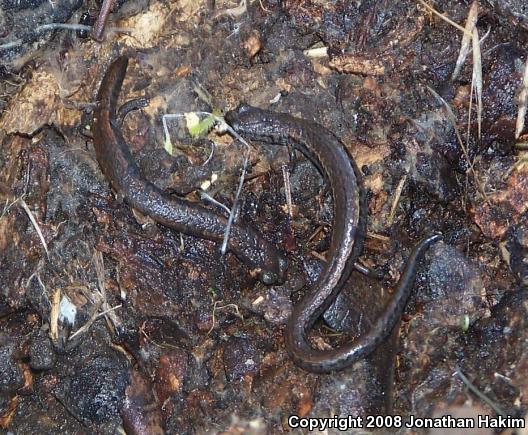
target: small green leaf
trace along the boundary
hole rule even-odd
[[[188,130],[190,135],[194,138],[207,134],[213,126],[215,122],[215,118],[211,115],[201,120],[195,112],[189,112],[185,114],[186,124]]]
[[[164,149],[172,156],[174,151],[173,146],[173,145],[169,136],[166,136],[165,138],[164,145]]]
[[[465,314],[460,318],[460,325],[461,329],[463,332],[467,332],[469,329],[470,323],[470,319],[469,315]]]

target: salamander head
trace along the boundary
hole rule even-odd
[[[245,103],[240,103],[234,110],[228,111],[225,115],[225,119],[228,124],[236,131],[243,131],[251,124],[256,122],[260,122],[265,115],[266,112],[261,109],[251,106]]]

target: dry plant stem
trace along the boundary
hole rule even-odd
[[[503,409],[494,402],[483,393],[466,377],[458,366],[456,368],[456,374],[467,387],[478,397],[488,405],[499,415],[506,418],[507,416]]]
[[[118,307],[112,308],[108,305],[105,282],[105,272],[104,261],[102,253],[97,250],[94,254],[93,259],[95,266],[98,284],[98,289],[102,296],[102,306],[103,312],[107,319],[108,322],[108,318],[111,324],[114,329],[122,325],[122,323],[114,311]],[[99,316],[103,315],[101,313]]]
[[[58,341],[58,321],[60,308],[61,292],[60,288],[58,288],[53,292],[52,299],[50,315],[50,336],[53,341]]]
[[[468,15],[466,22],[465,31],[462,38],[461,47],[454,71],[452,75],[452,80],[455,80],[459,74],[467,56],[469,52],[470,48],[470,43],[472,39],[472,34],[477,22],[478,14],[478,2],[474,1],[471,6]]]
[[[101,42],[105,27],[111,10],[113,6],[114,0],[104,0],[98,17],[96,22],[92,30],[92,37],[97,41]]]
[[[27,204],[21,197],[18,201],[20,202],[21,206],[27,214],[38,235],[46,253],[48,259],[49,261],[49,252],[47,244],[43,234],[37,221]]]
[[[436,15],[443,20],[456,28],[465,34],[469,34],[470,39],[472,37],[471,32],[467,32],[466,29],[439,12],[437,11],[422,0],[417,0],[419,3],[431,12]]]
[[[525,64],[525,66],[522,87],[520,94],[519,93],[518,111],[515,134],[515,138],[518,139],[524,129],[525,123],[525,117],[527,112],[528,90],[528,57]]]
[[[477,102],[477,113],[478,133],[479,141],[481,137],[482,111],[483,113],[482,96],[483,87],[482,80],[482,63],[480,45],[478,35],[478,31],[475,27],[473,30],[472,44],[473,50],[473,65],[472,82],[474,82],[475,86]]]
[[[454,113],[449,105],[438,93],[428,86],[427,85],[427,89],[443,104],[448,116],[449,120],[453,126],[457,139],[469,166],[469,170],[473,177],[478,190],[486,202],[490,202],[487,196],[479,182],[479,179],[474,169],[474,165],[469,156],[466,146],[462,140],[458,127],[455,114]]]
[[[392,225],[396,212],[397,207],[407,178],[408,174],[406,173],[400,180],[396,189],[390,211],[387,223],[388,228]],[[408,169],[407,167],[407,172],[408,172],[409,167]]]
[[[93,312],[92,315],[88,321],[80,328],[68,338],[68,342],[69,341],[73,340],[76,336],[82,334],[87,331],[99,316],[99,310],[103,303],[102,297],[96,304]]]
[[[45,239],[41,229],[34,215],[25,201],[24,202],[23,195],[17,199],[10,188],[5,184],[0,182],[0,194],[6,198],[6,204],[10,200],[13,202],[9,205],[6,205],[3,212],[2,217],[5,213],[10,207],[18,202],[24,210],[28,216],[37,233],[45,251],[48,261],[50,257],[48,247]]]
[[[262,10],[269,13],[271,12],[270,10],[264,7],[262,0],[258,0],[259,2],[259,4]]]
[[[203,199],[220,208],[226,212],[229,215],[231,211],[227,206],[222,203],[218,201],[206,192],[203,190],[199,190],[198,192],[201,199]]]
[[[293,217],[293,209],[291,191],[290,177],[288,176],[290,175],[288,170],[287,165],[282,165],[282,171],[284,183],[286,202],[287,206],[288,214],[292,219]]]

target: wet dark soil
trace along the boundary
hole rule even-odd
[[[482,60],[482,117],[479,137],[475,98],[471,98],[473,71],[472,52],[456,79],[452,79],[463,33],[418,2],[298,0],[241,2],[221,1],[129,1],[116,5],[103,43],[81,38],[72,30],[34,31],[44,23],[77,23],[83,14],[97,15],[98,2],[0,2],[0,192],[4,201],[0,220],[0,429],[12,433],[277,433],[289,431],[288,417],[362,416],[388,414],[423,417],[447,414],[525,417],[528,393],[528,259],[528,170],[522,149],[528,128],[515,135],[526,57],[528,11],[522,1],[486,1],[479,4],[477,24]],[[421,238],[440,231],[445,239],[430,249],[420,267],[405,314],[389,338],[371,356],[342,371],[325,375],[311,374],[293,365],[284,347],[283,332],[293,307],[316,281],[327,259],[334,212],[326,183],[313,165],[298,153],[292,160],[286,147],[253,143],[250,148],[214,131],[198,139],[189,136],[183,118],[168,121],[174,153],[166,153],[162,115],[233,109],[240,101],[324,124],[343,141],[363,173],[368,197],[368,231],[361,262],[383,274],[379,279],[354,271],[341,294],[316,325],[309,339],[320,349],[334,348],[369,331],[389,300],[413,245]],[[121,53],[132,57],[120,100],[149,97],[149,105],[126,116],[122,129],[143,175],[164,190],[224,211],[201,196],[200,189],[229,208],[233,203],[246,151],[249,162],[237,218],[255,227],[289,258],[286,283],[266,287],[232,253],[222,255],[218,244],[169,230],[128,207],[105,179],[96,160],[89,130],[99,82],[110,62]],[[464,27],[471,2],[453,0],[429,5]]]

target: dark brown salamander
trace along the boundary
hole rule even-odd
[[[437,234],[424,239],[416,245],[409,258],[399,281],[394,295],[382,315],[366,335],[339,348],[328,351],[314,350],[305,336],[320,315],[329,307],[349,277],[355,260],[361,252],[366,223],[365,196],[362,186],[360,174],[353,160],[340,140],[325,128],[315,123],[293,117],[287,114],[275,113],[241,104],[237,109],[226,114],[225,119],[238,133],[250,138],[268,143],[286,145],[291,144],[308,157],[318,169],[330,186],[334,205],[334,221],[330,248],[327,255],[329,260],[317,283],[294,309],[287,326],[285,340],[288,351],[295,363],[306,370],[321,373],[342,369],[372,352],[389,334],[401,316],[413,285],[418,262],[430,245],[441,238]]]
[[[94,112],[93,135],[96,155],[103,172],[115,191],[123,195],[125,201],[132,207],[160,223],[183,233],[215,241],[222,241],[227,222],[225,217],[196,203],[168,195],[142,176],[124,139],[117,120],[116,110],[117,102],[128,65],[128,58],[120,57],[110,65],[101,83],[98,95],[98,105]],[[268,284],[283,282],[287,261],[272,244],[263,239],[254,229],[237,223],[232,226],[228,247],[233,253],[259,275],[260,280]]]

